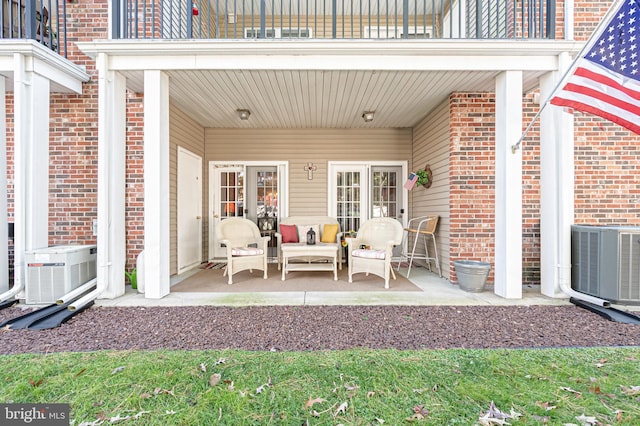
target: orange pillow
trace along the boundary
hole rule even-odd
[[[339,229],[339,225],[337,224],[325,224],[323,229],[323,233],[321,238],[321,242],[326,243],[335,243],[336,241],[337,234]]]
[[[299,243],[298,236],[296,225],[288,225],[280,224],[280,232],[282,236],[282,243]]]

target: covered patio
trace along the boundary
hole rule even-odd
[[[495,93],[495,130],[490,145],[495,152],[495,219],[482,226],[495,226],[494,294],[505,299],[522,299],[522,151],[511,149],[523,132],[523,96],[540,86],[540,98],[545,100],[578,46],[573,42],[517,41],[465,42],[437,40],[427,46],[406,41],[387,42],[378,40],[342,41],[233,41],[145,42],[138,40],[79,43],[80,49],[96,59],[100,76],[99,119],[98,285],[103,291],[102,298],[113,298],[126,294],[122,272],[127,262],[124,235],[125,170],[123,162],[126,139],[125,115],[127,91],[144,94],[144,206],[145,298],[157,299],[169,296],[174,265],[171,197],[173,181],[170,164],[174,155],[170,125],[178,116],[187,121],[202,142],[210,135],[229,142],[209,151],[205,158],[228,161],[243,160],[238,152],[230,151],[239,138],[255,145],[260,135],[283,134],[304,138],[304,132],[346,135],[362,130],[371,140],[377,132],[408,132],[411,149],[402,156],[412,171],[423,165],[430,138],[417,133],[428,131],[438,112],[448,111],[451,93]],[[572,117],[559,110],[548,110],[540,120],[542,201],[542,258],[549,265],[563,265],[569,252],[565,226],[573,211],[566,204],[572,191],[571,164],[557,161],[571,148]],[[444,276],[450,277],[455,253],[451,253],[450,214],[452,206],[449,188],[449,161],[461,140],[447,128],[447,133],[439,136],[442,149],[429,160],[438,162],[441,189],[439,201],[422,195],[409,194],[409,207],[401,221],[436,210],[442,218],[439,236]],[[562,266],[543,269],[541,292],[548,296],[561,297],[560,282],[568,278]],[[300,214],[293,200],[296,190],[291,183],[289,205],[281,210],[281,215]],[[376,154],[366,148],[346,155],[366,159]],[[376,111],[374,123],[365,122],[361,117],[365,111]],[[293,156],[284,159],[299,175],[296,164],[303,159]],[[252,111],[249,120],[238,120],[238,108]],[[204,202],[203,217],[210,215]],[[210,148],[203,142],[203,152]],[[255,160],[254,154],[244,160]]]

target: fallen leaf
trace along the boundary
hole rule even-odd
[[[552,406],[550,402],[544,402],[537,401],[536,404],[539,407],[543,408],[548,411],[549,411],[558,407],[554,405],[553,404]]]
[[[374,396],[375,394],[375,392],[373,391],[369,391],[366,396],[368,397],[366,398],[370,398]]]
[[[144,393],[140,395],[140,398],[143,399],[147,399],[152,397],[152,395],[148,393]]]
[[[155,388],[154,390],[154,394],[156,395],[161,394],[169,394],[175,396],[174,391],[172,390],[168,390],[159,388]]]
[[[128,420],[132,417],[128,416],[125,416],[123,417],[118,414],[117,416],[111,417],[109,418],[109,422],[112,423],[117,423]]]
[[[218,365],[223,364],[227,362],[227,359],[225,358],[219,358],[214,364],[214,365]]]
[[[384,424],[385,422],[386,421],[380,418],[375,418],[376,421],[380,424]]]
[[[309,400],[305,402],[304,407],[305,410],[309,408],[312,408],[314,404],[326,402],[326,400],[322,398],[311,398],[311,396]]]
[[[34,381],[33,379],[29,379],[29,382],[32,387],[37,387],[41,385],[44,381],[44,379],[42,378],[38,379],[40,380]]]
[[[598,424],[598,422],[596,418],[592,416],[586,416],[583,414],[581,415],[576,417],[577,420],[581,422],[584,426],[589,426]]]
[[[212,387],[218,384],[218,383],[221,379],[221,375],[219,373],[215,373],[211,375],[209,381],[209,385]]]
[[[602,392],[599,386],[595,385],[597,386],[590,387],[589,390],[591,393],[598,394],[602,394]]]
[[[206,372],[207,371],[207,367],[205,363],[201,363],[200,366],[200,368],[202,372]]]
[[[424,416],[418,413],[416,413],[410,417],[404,419],[408,422],[413,422],[423,420],[424,418]]]
[[[255,393],[258,394],[262,393],[264,391],[265,387],[267,387],[270,385],[267,383],[262,385],[257,388],[256,389]]]
[[[345,414],[348,406],[348,403],[345,401],[340,405],[336,411],[335,410],[334,416],[336,416],[340,413],[341,413]]]
[[[580,397],[581,396],[581,392],[580,392],[568,387],[560,387],[560,389],[574,394],[576,397]]]
[[[86,370],[86,368],[84,368],[82,369],[73,376],[76,377],[77,377],[84,373]]]
[[[111,372],[112,375],[120,372],[124,370],[125,367],[124,366],[120,366],[116,368]]]
[[[424,409],[424,404],[419,405],[415,406],[413,408],[414,413],[419,414],[423,416],[425,416],[429,414],[429,410],[425,408]]]
[[[627,387],[623,385],[621,385],[621,389],[624,395],[632,396],[640,394],[640,386],[633,386]]]

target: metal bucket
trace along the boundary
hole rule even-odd
[[[458,280],[461,289],[468,292],[482,292],[485,288],[485,284],[491,268],[490,263],[472,260],[458,260],[454,262],[454,266]]]

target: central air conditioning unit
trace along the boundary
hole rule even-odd
[[[640,227],[573,225],[571,229],[572,249],[572,289],[579,292],[617,303],[627,303],[636,304],[640,303]]]
[[[26,275],[25,290],[25,304],[44,304],[55,303],[58,299],[92,279],[96,277],[97,273],[96,263],[97,253],[96,245],[59,245],[25,252]]]

